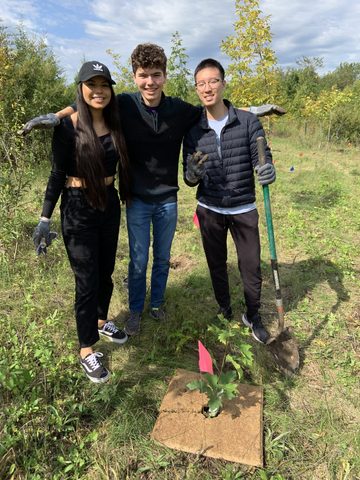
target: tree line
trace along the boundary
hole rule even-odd
[[[237,20],[234,24],[234,33],[222,41],[220,48],[230,59],[227,71],[227,98],[238,106],[274,103],[285,107],[288,113],[281,123],[283,131],[301,132],[309,138],[315,138],[314,132],[320,135],[321,141],[332,142],[344,141],[356,145],[360,136],[360,63],[342,63],[332,71],[322,75],[319,72],[323,65],[322,59],[305,57],[298,59],[295,67],[281,69],[271,45],[272,38],[270,17],[262,14],[258,0],[235,0]],[[4,26],[0,26],[0,60],[2,67],[0,74],[0,190],[1,229],[6,230],[5,235],[1,235],[0,252],[4,250],[5,244],[13,241],[19,233],[16,227],[17,207],[22,200],[31,182],[35,164],[40,164],[49,159],[51,132],[39,131],[24,139],[16,134],[22,124],[35,115],[48,112],[55,112],[65,105],[72,103],[75,97],[75,80],[69,84],[54,54],[42,40],[28,34],[21,28],[12,33]],[[179,32],[175,32],[171,39],[171,49],[168,60],[168,78],[165,93],[194,103],[198,103],[188,62],[189,58]],[[116,69],[115,75],[117,92],[135,90],[129,61],[124,63],[117,53],[108,49]]]

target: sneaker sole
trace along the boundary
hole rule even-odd
[[[162,321],[166,320],[166,317],[165,316],[159,317],[156,316],[151,313],[150,312],[150,317],[155,320]]]
[[[114,343],[121,344],[125,344],[128,339],[128,338],[126,335],[126,338],[122,339],[118,339],[111,337],[113,336],[108,336],[106,333],[99,331],[99,335]],[[125,332],[126,334],[127,335],[128,335],[127,332]]]
[[[108,374],[105,377],[99,378],[92,377],[88,375],[86,371],[83,369],[84,372],[86,376],[91,382],[96,383],[104,383],[108,381],[111,375],[111,374],[108,370]]]
[[[248,321],[246,316],[244,315],[242,315],[242,320],[246,327],[250,328],[253,338],[258,342],[265,345],[266,344],[257,337],[252,329],[252,324]]]

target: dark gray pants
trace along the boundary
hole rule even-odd
[[[112,275],[114,269],[120,222],[120,204],[117,190],[111,186],[107,188],[108,200],[105,211],[96,210],[89,205],[82,190],[78,188],[65,188],[62,195],[61,210],[62,234],[71,266],[75,276],[75,312],[80,348],[89,347],[96,343],[99,339],[97,324],[99,319],[106,320],[113,288]]]
[[[244,294],[247,310],[247,315],[251,317],[258,312],[260,305],[262,279],[260,265],[260,242],[258,226],[258,214],[257,210],[235,215],[225,215],[214,212],[198,205],[197,211],[204,250],[208,265],[215,297],[220,307],[227,309],[231,304],[227,268],[227,234],[229,229],[234,241],[237,253],[239,271],[243,282]]]

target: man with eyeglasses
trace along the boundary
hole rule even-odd
[[[246,310],[242,317],[243,323],[251,328],[254,338],[265,345],[269,339],[269,335],[263,324],[259,313],[262,281],[260,266],[260,244],[258,224],[258,214],[255,203],[255,193],[254,170],[261,185],[266,185],[275,181],[275,169],[273,165],[270,149],[266,146],[266,164],[259,168],[256,139],[260,136],[265,137],[264,131],[257,117],[252,113],[234,108],[231,103],[222,97],[226,83],[222,65],[214,59],[204,59],[196,68],[194,74],[196,91],[204,107],[201,120],[186,133],[183,145],[183,157],[184,179],[188,186],[197,186],[197,215],[199,222],[203,245],[209,269],[215,297],[219,307],[218,313],[228,319],[232,318],[232,312],[227,269],[227,233],[230,232],[236,247],[239,271],[242,277]]]

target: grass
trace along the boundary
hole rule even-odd
[[[0,248],[0,301],[2,333],[0,343],[1,410],[0,415],[0,479],[96,479],[253,479],[317,479],[346,480],[360,478],[359,389],[360,300],[359,279],[360,210],[359,153],[354,149],[304,147],[288,138],[274,138],[272,147],[277,171],[277,182],[270,187],[277,250],[287,323],[293,326],[301,350],[301,367],[298,376],[286,379],[278,372],[269,354],[261,345],[253,344],[255,363],[246,378],[265,387],[264,417],[265,469],[257,469],[170,450],[152,441],[150,435],[169,381],[177,367],[197,370],[197,338],[211,342],[205,328],[217,312],[198,230],[193,226],[192,217],[195,207],[195,191],[181,184],[179,196],[179,220],[173,247],[167,294],[168,322],[159,325],[145,313],[141,335],[120,348],[101,342],[100,346],[114,375],[108,384],[98,387],[87,381],[78,367],[75,324],[73,317],[73,278],[61,240],[54,242],[46,258],[35,258],[29,237],[37,219],[46,172],[40,172],[16,219],[21,228],[20,235]],[[114,280],[116,285],[111,305],[111,315],[119,325],[126,318],[127,304],[126,278],[128,253],[125,223],[123,218]],[[261,193],[258,189],[258,205],[261,221],[263,283],[262,316],[271,330],[276,327],[274,298]],[[241,282],[236,266],[235,248],[229,240],[229,272],[235,316],[239,321],[243,305]],[[60,232],[59,219],[54,217],[54,228]]]

